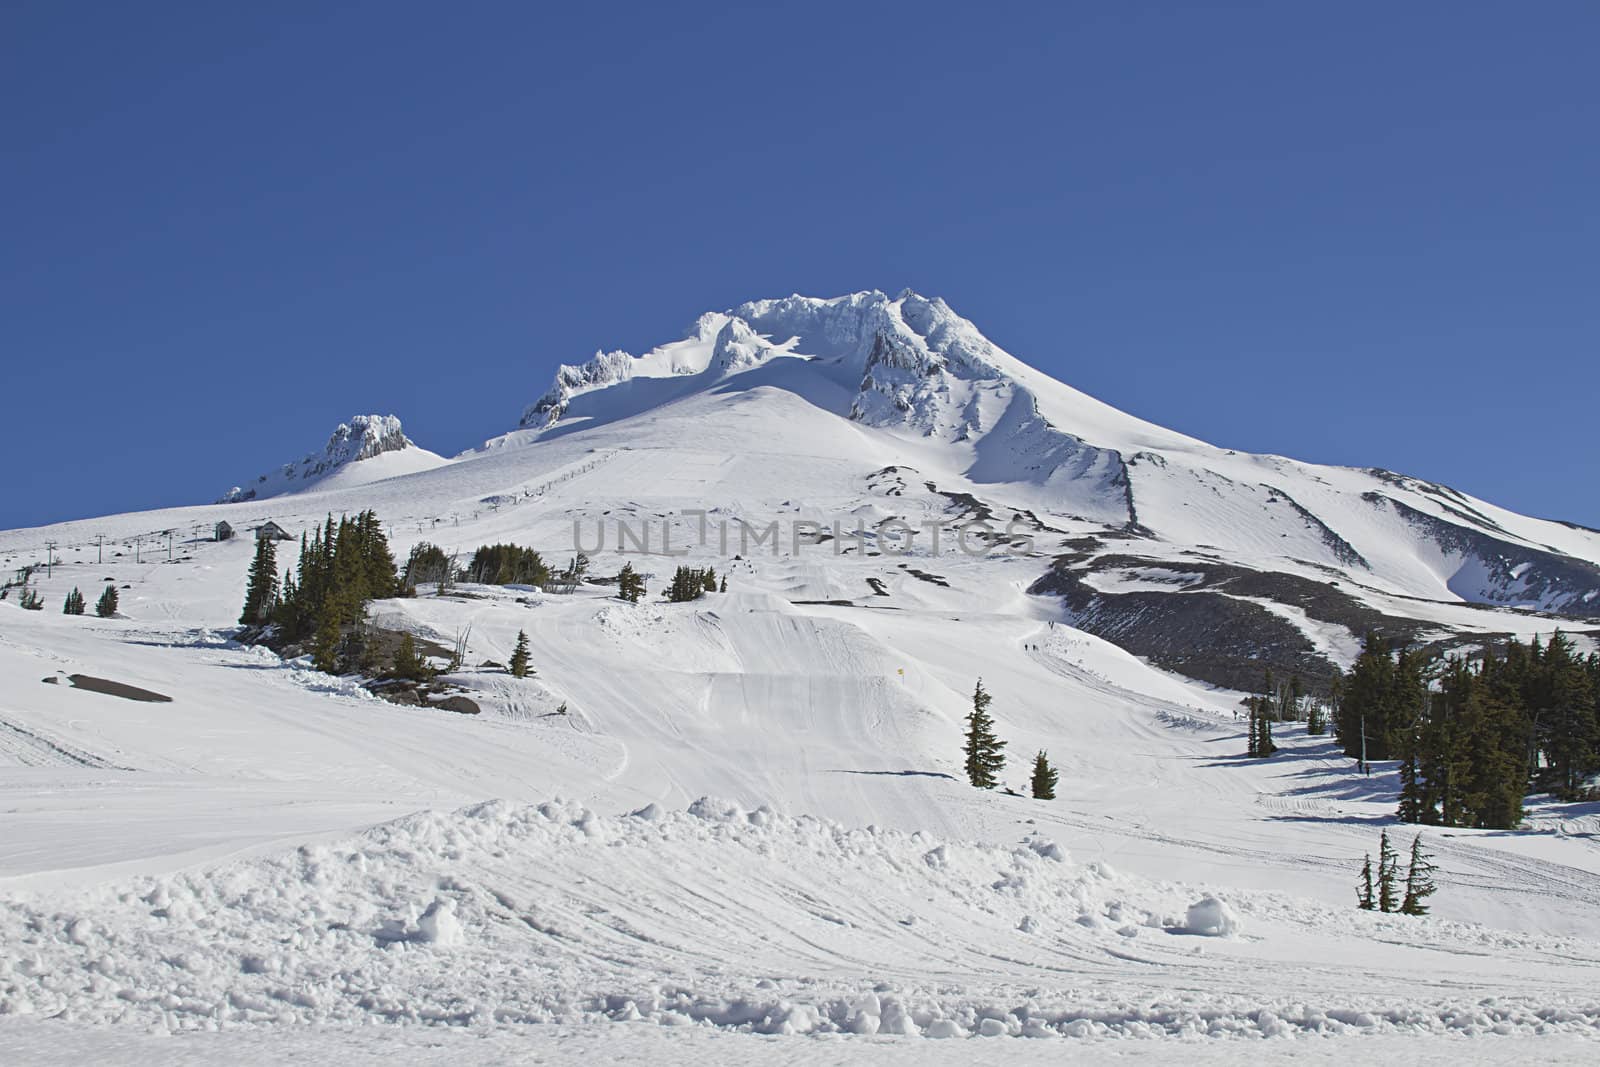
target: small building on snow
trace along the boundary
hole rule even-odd
[[[255,528],[256,540],[263,540],[269,539],[287,541],[295,538],[275,522],[270,520]]]

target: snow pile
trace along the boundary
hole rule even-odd
[[[1214,896],[1209,895],[1188,906],[1183,930],[1188,933],[1204,936],[1223,937],[1233,937],[1239,933],[1241,926],[1238,916],[1226,902]]]
[[[437,898],[417,920],[416,941],[443,947],[458,945],[462,939],[462,926],[455,914],[457,902],[448,898]]]
[[[860,829],[704,797],[682,813],[647,807],[631,816],[608,817],[559,799],[535,807],[493,802],[450,814],[422,813],[377,828],[358,838],[62,898],[12,899],[0,907],[0,1014],[42,1014],[82,1023],[136,1023],[178,1029],[321,1022],[449,1024],[622,1021],[707,1025],[768,1034],[819,1033],[1053,1037],[1262,1036],[1444,1026],[1444,1010],[1465,1030],[1597,1029],[1600,1005],[1535,1009],[1504,1002],[1446,1009],[1317,1008],[1219,992],[1198,1009],[1181,990],[1197,981],[1194,958],[1169,931],[1232,932],[1238,920],[1214,897],[1193,906],[1183,927],[1161,917],[1182,890],[1123,878],[1102,865],[1073,866],[1059,848],[1039,838],[1008,848],[933,841],[924,834]],[[1177,987],[1166,997],[1146,983],[1119,989],[1114,962],[1137,939],[1148,982],[1170,972]],[[865,977],[882,968],[903,975],[894,986]],[[1059,988],[1067,965],[1087,987]]]

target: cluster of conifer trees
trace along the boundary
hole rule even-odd
[[[1334,730],[1346,754],[1360,760],[1401,760],[1400,819],[1415,823],[1509,829],[1521,822],[1523,798],[1532,789],[1543,789],[1567,800],[1583,797],[1586,781],[1600,770],[1600,656],[1578,657],[1570,640],[1558,631],[1547,644],[1510,641],[1472,661],[1457,657],[1429,660],[1417,650],[1395,649],[1379,635],[1368,635],[1361,655],[1339,687]]]
[[[698,599],[706,593],[719,591],[718,581],[714,568],[708,567],[703,569],[680,566],[675,571],[674,576],[666,592],[668,602],[685,602]],[[726,592],[726,577],[721,580],[720,589]]]
[[[45,604],[41,595],[24,581],[21,587],[19,595],[19,605],[23,610],[42,611]]]
[[[401,594],[402,587],[387,540],[375,512],[368,510],[353,518],[342,517],[336,525],[331,517],[302,540],[297,565],[279,577],[276,568],[276,545],[271,539],[258,539],[240,623],[255,626],[276,625],[276,638],[285,645],[311,640],[311,653],[318,668],[332,672],[360,657],[367,602]]]
[[[7,598],[13,588],[18,589],[18,604],[23,610],[42,611],[45,605],[44,597],[30,585],[31,579],[43,565],[26,565],[16,571],[17,579],[0,584],[0,600]],[[108,584],[96,604],[96,613],[104,618],[116,615],[119,597],[115,585]],[[75,587],[63,598],[63,614],[80,616],[85,613],[86,600],[79,588]]]
[[[438,546],[429,542],[422,542],[413,546],[402,573],[402,583],[408,589],[414,590],[419,584],[430,583],[447,586],[458,577],[454,559]]]
[[[512,544],[497,544],[478,547],[465,571],[467,580],[482,584],[543,586],[551,579],[551,570],[536,550]]]
[[[1379,863],[1375,879],[1370,853],[1365,857],[1357,892],[1359,909],[1395,912],[1417,916],[1425,915],[1429,909],[1423,902],[1437,890],[1431,876],[1435,867],[1422,847],[1420,834],[1415,837],[1410,852],[1410,860],[1403,886],[1399,881],[1399,861],[1385,830],[1381,833]]]
[[[1243,701],[1248,713],[1247,756],[1253,758],[1267,758],[1277,751],[1277,746],[1272,737],[1272,723],[1277,717],[1274,710],[1271,696],[1249,696]]]
[[[1323,735],[1328,729],[1326,696],[1308,692],[1298,673],[1292,673],[1286,681],[1276,680],[1270,667],[1265,669],[1260,694],[1246,697],[1241,703],[1247,710],[1249,721],[1247,739],[1247,757],[1267,758],[1279,749],[1272,737],[1272,727],[1275,722],[1304,721],[1309,735]]]

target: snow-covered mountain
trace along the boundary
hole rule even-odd
[[[1382,629],[1413,640],[1448,640],[1464,631],[1422,604],[1488,605],[1592,619],[1600,615],[1600,532],[1521,516],[1442,486],[1384,471],[1321,466],[1214,446],[1134,418],[1056,381],[998,348],[944,302],[909,292],[756,301],[699,318],[684,338],[636,357],[613,351],[559,371],[551,388],[522,414],[521,431],[490,444],[504,448],[648,420],[652,430],[665,426],[697,396],[782,390],[842,422],[867,428],[908,467],[930,451],[963,482],[938,489],[968,493],[992,514],[1028,515],[1039,533],[1073,533],[1034,591],[1065,596],[1079,624],[1205,680],[1240,686],[1264,657],[1325,678],[1342,659],[1328,648],[1327,633]],[[1197,656],[1192,646],[1195,631],[1209,634],[1215,654]],[[849,436],[847,428],[816,417],[816,435]],[[673,448],[672,440],[640,436],[636,447]]]
[[[1428,918],[1356,911],[1354,880],[1385,826],[1397,846],[1395,766],[1360,775],[1330,739],[1279,723],[1274,758],[1247,760],[1239,701],[1267,664],[1300,671],[1312,687],[1354,658],[1363,629],[1449,646],[1569,631],[1584,652],[1595,648],[1600,533],[1520,516],[1447,488],[1393,474],[1236,453],[1136,419],[1060,383],[1001,350],[940,300],[875,293],[759,301],[700,316],[683,337],[639,355],[611,351],[532,386],[516,427],[447,462],[408,443],[396,420],[354,419],[325,450],[226,502],[0,532],[0,558],[54,609],[73,591],[121,590],[116,618],[20,610],[16,593],[0,600],[0,789],[7,801],[0,869],[0,1041],[31,1061],[135,1037],[129,1028],[205,1032],[194,1061],[239,1060],[240,1041],[312,1041],[323,1062],[336,1041],[386,1042],[405,1063],[450,1027],[473,1035],[465,1059],[577,1037],[550,1057],[693,1061],[889,1054],[928,1063],[928,1052],[858,1036],[1137,1038],[1176,1062],[1229,1062],[1264,1038],[1313,1037],[1342,1059],[1417,1058],[1379,1035],[1544,1035],[1528,1059],[1556,1060],[1555,1037],[1599,1033],[1595,805],[1530,797],[1522,831],[1426,830],[1441,885]],[[459,711],[388,704],[358,684],[233,640],[255,544],[210,538],[216,521],[308,531],[326,515],[376,510],[399,561],[424,542],[465,561],[479,545],[529,545],[555,563],[586,552],[592,579],[569,592],[469,584],[371,604],[372,629],[413,634],[419,649],[462,649]],[[963,724],[980,677],[1009,758],[996,791],[963,780]],[[678,565],[714,566],[728,590],[673,604],[661,592]],[[1055,800],[1025,796],[1036,752],[1061,770]],[[627,562],[646,580],[645,601],[625,604],[609,582]],[[751,1036],[816,1033],[837,1044],[767,1048]],[[534,665],[527,678],[501,668],[524,637]],[[1467,1062],[1489,1045],[1452,1040],[1443,1054]],[[171,699],[133,704],[106,681]]]
[[[1211,683],[1243,688],[1267,663],[1325,680],[1346,664],[1362,632],[1380,630],[1407,641],[1454,646],[1518,630],[1486,607],[1562,615],[1589,629],[1600,616],[1600,531],[1515,514],[1449,488],[1382,470],[1321,466],[1209,444],[1126,414],[1044,374],[994,344],[941,299],[870,291],[829,299],[796,296],[756,301],[699,316],[682,338],[640,354],[604,350],[585,363],[560,366],[550,386],[523,410],[516,429],[459,458],[436,484],[442,489],[469,484],[477,459],[524,452],[532,463],[558,439],[670,455],[687,451],[708,420],[723,420],[736,403],[742,430],[726,439],[729,456],[764,453],[774,435],[801,438],[792,452],[773,456],[768,484],[791,484],[816,450],[841,455],[851,484],[873,499],[877,521],[920,514],[1025,520],[1050,557],[1028,585],[1037,596],[1059,596],[1075,623],[1157,663]],[[393,418],[358,417],[335,433],[326,449],[223,498],[236,501],[430,471],[447,461],[410,443]],[[871,487],[889,467],[902,472],[892,508]],[[495,486],[479,500],[524,500],[531,488]],[[601,478],[593,486],[597,503],[614,495]]]
[[[265,498],[315,487],[331,488],[330,482],[350,486],[435,468],[447,462],[444,458],[419,447],[404,434],[400,420],[394,415],[358,415],[334,429],[321,453],[310,453],[300,460],[262,474],[246,485],[233,487],[219,499],[218,503],[232,503]]]

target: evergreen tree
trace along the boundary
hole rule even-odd
[[[1398,859],[1390,844],[1386,829],[1380,836],[1380,853],[1378,871],[1378,910],[1385,912],[1394,912],[1398,905],[1397,895]]]
[[[69,615],[83,615],[85,610],[85,600],[79,589],[74,587],[70,593],[66,596],[62,613]]]
[[[334,673],[338,670],[339,658],[339,647],[342,636],[338,614],[334,607],[331,593],[319,614],[313,641],[312,654],[313,662],[317,669],[327,673]]]
[[[712,593],[717,592],[717,585],[716,574],[713,568],[708,566],[703,572],[702,581],[703,588],[705,592]]]
[[[25,581],[21,588],[19,595],[19,606],[25,610],[39,611],[43,609],[43,599],[38,592],[30,587]]]
[[[1058,779],[1058,772],[1049,764],[1046,753],[1042,750],[1036,754],[1031,782],[1032,795],[1035,799],[1048,800],[1055,799],[1055,789]]]
[[[618,576],[619,598],[631,603],[638,603],[645,592],[644,580],[632,567],[631,562],[626,562]]]
[[[1403,898],[1398,910],[1405,914],[1418,916],[1425,915],[1429,908],[1422,902],[1437,890],[1430,876],[1436,868],[1422,849],[1420,842],[1421,838],[1420,833],[1413,840]]]
[[[719,591],[723,593],[726,593],[728,589],[727,577],[726,572],[721,576]]]
[[[428,680],[431,674],[426,662],[417,652],[413,636],[409,633],[403,633],[394,657],[392,676],[397,678],[420,682]]]
[[[1388,705],[1394,685],[1395,666],[1390,645],[1379,633],[1368,633],[1364,640],[1363,649],[1349,673],[1342,681],[1341,698],[1335,721],[1335,733],[1346,755],[1353,758],[1386,759],[1388,754],[1378,745],[1388,713]]]
[[[1458,822],[1460,795],[1456,780],[1460,776],[1462,759],[1467,755],[1460,751],[1458,734],[1464,704],[1474,684],[1471,671],[1463,660],[1453,656],[1439,672],[1438,692],[1425,692],[1419,713],[1404,739],[1403,783],[1410,788],[1402,790],[1400,819],[1405,822],[1432,824]]]
[[[1257,695],[1244,698],[1243,702],[1248,711],[1249,718],[1247,748],[1247,756],[1253,758],[1265,758],[1276,752],[1276,744],[1272,741],[1270,719],[1268,712],[1271,702],[1267,697]]]
[[[967,718],[968,728],[965,747],[965,769],[971,785],[990,790],[998,784],[998,775],[1005,763],[1003,752],[1007,742],[999,740],[993,732],[994,722],[987,712],[992,698],[984,689],[980,679],[976,684],[973,700],[973,709]]]
[[[1461,749],[1470,756],[1459,785],[1462,817],[1456,825],[1467,825],[1485,829],[1515,829],[1523,820],[1523,800],[1527,790],[1526,736],[1528,729],[1526,718],[1517,707],[1499,699],[1492,683],[1480,683],[1469,697],[1466,718],[1461,737]]]
[[[394,558],[376,512],[369,509],[358,517],[362,534],[361,547],[366,573],[366,594],[369,599],[387,599],[399,595],[403,588],[398,576]]]
[[[245,602],[239,620],[242,625],[254,626],[263,625],[271,621],[278,602],[279,587],[276,563],[276,545],[274,539],[267,537],[257,538],[254,556],[249,571]]]
[[[1375,906],[1374,895],[1374,881],[1371,857],[1369,852],[1365,857],[1358,887],[1358,907],[1364,910],[1374,910]]]
[[[1421,787],[1418,775],[1418,762],[1414,751],[1407,755],[1401,764],[1399,775],[1401,784],[1399,799],[1398,817],[1402,822],[1413,823],[1423,822]]]
[[[1307,733],[1311,736],[1319,736],[1325,734],[1327,729],[1326,711],[1321,697],[1312,697],[1307,714]]]
[[[529,672],[531,659],[528,639],[525,631],[519,631],[509,666],[510,672],[514,677],[523,678],[527,676]]]
[[[1538,743],[1543,749],[1551,791],[1566,799],[1577,798],[1583,780],[1600,764],[1600,729],[1597,725],[1595,699],[1591,678],[1583,663],[1575,656],[1570,639],[1558,630],[1543,653],[1539,680],[1536,684],[1536,720],[1539,725]]]
[[[99,617],[108,618],[117,614],[119,605],[119,595],[115,585],[108,584],[96,603],[96,612]]]

